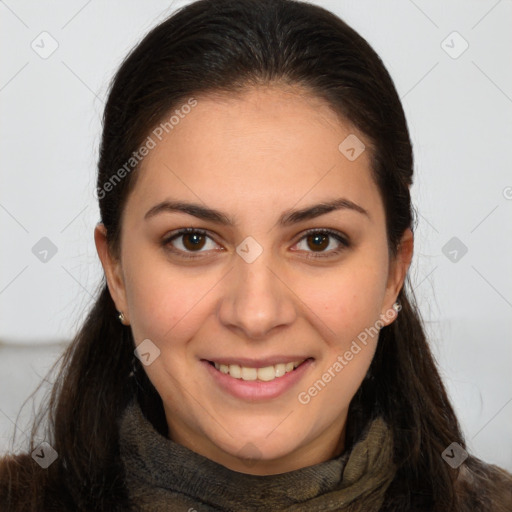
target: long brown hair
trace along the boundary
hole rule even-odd
[[[112,254],[119,255],[119,238],[124,204],[137,179],[137,166],[125,167],[148,135],[169,113],[192,97],[215,91],[240,91],[251,85],[278,83],[300,85],[326,101],[340,115],[355,125],[372,143],[372,174],[384,201],[389,250],[394,255],[403,232],[415,225],[410,193],[413,175],[413,155],[406,119],[396,89],[380,58],[362,37],[335,15],[315,5],[288,0],[201,0],[185,6],[149,32],[124,60],[111,84],[104,113],[97,182],[101,221],[105,225]],[[0,493],[13,490],[8,510],[45,510],[50,507],[77,510],[125,510],[129,508],[118,447],[118,419],[131,397],[137,396],[146,415],[165,434],[165,419],[160,398],[133,354],[134,344],[130,328],[119,323],[116,310],[103,278],[96,301],[79,331],[61,358],[59,376],[33,430],[29,453],[36,447],[35,434],[45,412],[48,416],[45,438],[58,453],[58,459],[44,471],[27,456],[8,466],[6,458],[0,468]],[[367,375],[350,404],[346,433],[347,450],[354,444],[367,421],[382,414],[393,430],[397,474],[388,491],[383,510],[456,510],[454,484],[458,473],[442,460],[441,452],[454,441],[465,447],[461,429],[438,372],[424,332],[408,278],[398,297],[403,307],[396,321],[381,330],[378,346]],[[25,486],[20,496],[13,493],[17,484]]]

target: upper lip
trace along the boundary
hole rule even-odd
[[[301,362],[310,358],[310,356],[296,355],[280,355],[276,356],[271,356],[257,359],[242,357],[221,357],[205,358],[204,360],[220,364],[230,365],[235,364],[246,367],[253,368],[262,368],[282,363],[284,364],[292,362]]]

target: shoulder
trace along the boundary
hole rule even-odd
[[[512,474],[502,468],[492,464],[489,464],[471,455],[460,467],[457,479],[455,483],[455,489],[461,503],[461,512],[480,510],[478,511],[507,512],[512,511]]]

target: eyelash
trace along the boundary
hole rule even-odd
[[[348,240],[336,231],[331,230],[327,228],[326,229],[312,228],[314,229],[307,230],[297,243],[301,242],[305,238],[311,235],[318,234],[330,235],[342,244],[340,248],[331,250],[324,253],[315,254],[310,252],[306,258],[311,259],[331,258],[340,254],[343,250],[349,248],[350,244]],[[191,256],[189,251],[189,253],[173,248],[171,242],[183,235],[194,233],[206,236],[211,239],[207,231],[199,228],[184,228],[166,238],[162,241],[162,245],[168,250],[176,254],[180,254],[180,257],[190,260],[200,258],[200,251],[198,251],[198,255]]]

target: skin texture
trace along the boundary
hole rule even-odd
[[[298,400],[349,348],[358,335],[384,317],[383,326],[397,318],[389,314],[401,288],[412,257],[413,235],[406,229],[396,259],[389,258],[383,202],[370,173],[370,142],[320,100],[300,89],[283,86],[252,87],[239,95],[197,96],[197,104],[147,155],[123,211],[120,261],[112,257],[107,248],[104,225],[100,224],[95,229],[95,241],[113,300],[132,330],[136,345],[149,338],[162,352],[145,370],[163,400],[171,439],[233,470],[254,474],[278,474],[322,462],[343,452],[348,407],[369,368],[379,338],[375,335],[306,405]],[[312,357],[314,361],[294,386],[276,398],[258,401],[232,397],[219,387],[200,360],[227,357],[261,358],[276,355]],[[182,213],[164,212],[145,220],[146,211],[166,199],[189,201],[220,210],[237,220],[236,226],[223,226]],[[276,221],[285,210],[302,208],[344,196],[368,211],[368,216],[348,208],[282,228]],[[337,147],[351,133],[366,144],[366,149],[354,162],[346,158]],[[162,242],[179,228],[202,228],[209,233],[196,250],[185,234],[164,246]],[[264,251],[250,264],[236,252],[237,246],[250,235]],[[306,229],[333,229],[350,240],[348,248],[329,235],[319,249]],[[189,261],[170,250],[175,249],[197,256]]]

